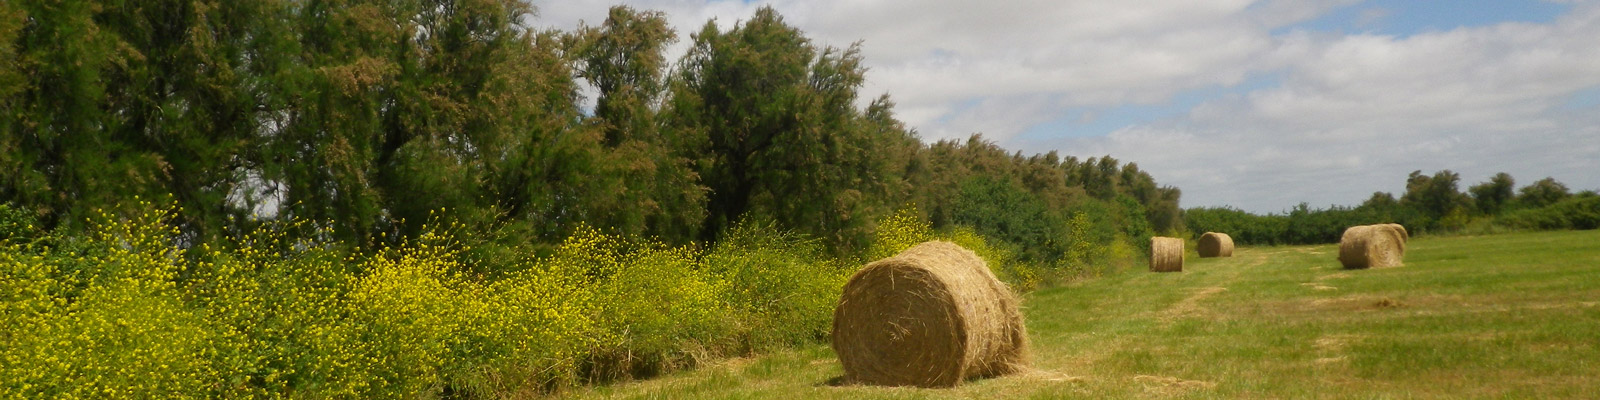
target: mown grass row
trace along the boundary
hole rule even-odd
[[[952,389],[894,388],[837,384],[843,371],[826,344],[735,360],[646,381],[580,389],[577,398],[685,398],[708,399],[765,398],[880,399],[1013,398],[1061,399],[1148,398],[1179,399],[1258,398],[1350,399],[1355,398],[1594,398],[1599,395],[1600,353],[1600,278],[1600,231],[1524,232],[1489,236],[1423,237],[1412,241],[1403,267],[1352,271],[1340,268],[1335,245],[1240,248],[1232,258],[1196,259],[1191,252],[1182,273],[1153,273],[1132,269],[1026,294],[1023,305],[1033,346],[1034,369],[1026,373],[971,381]]]

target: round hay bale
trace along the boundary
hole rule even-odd
[[[1234,249],[1234,245],[1230,236],[1224,233],[1206,232],[1198,238],[1197,249],[1198,255],[1203,258],[1216,257],[1231,257]]]
[[[1028,361],[1026,332],[1016,296],[994,276],[984,261],[971,251],[949,242],[931,241],[914,246],[894,256],[867,264],[849,279],[834,314],[832,345],[844,368],[847,382],[864,384],[896,386],[952,387],[968,379],[1009,374],[1026,368]]]
[[[1181,272],[1183,267],[1184,240],[1178,238],[1164,237],[1151,237],[1151,250],[1149,267],[1151,272]]]
[[[1409,234],[1404,226],[1396,223],[1389,223],[1387,224],[1382,224],[1382,225],[1388,226],[1396,230],[1400,235],[1403,243],[1409,241]]]
[[[1380,224],[1349,227],[1342,235],[1338,259],[1346,269],[1358,269],[1392,267],[1403,265],[1404,240],[1400,231],[1389,226]]]
[[[1389,223],[1380,225],[1387,227],[1396,231],[1400,239],[1399,244],[1399,254],[1402,260],[1409,240],[1409,233],[1402,225],[1394,223]]]

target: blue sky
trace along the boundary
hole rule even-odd
[[[766,2],[679,0],[627,1],[627,5],[664,11],[680,33],[693,30],[714,18],[724,29],[769,4],[818,43],[842,47],[860,40],[869,70],[863,100],[888,92],[898,104],[897,115],[927,140],[963,139],[974,133],[1026,154],[1053,151],[1080,157],[1107,155],[1138,163],[1161,183],[1182,188],[1184,207],[1228,205],[1256,212],[1280,212],[1305,201],[1314,207],[1356,204],[1377,191],[1400,193],[1408,172],[1448,169],[1461,173],[1464,188],[1506,171],[1525,184],[1550,175],[1576,189],[1600,189],[1600,39],[1600,1],[1376,0],[1148,0],[1144,1],[1032,0],[977,2],[954,0],[781,0]],[[535,1],[542,25],[570,30],[582,21],[599,22],[615,0]],[[689,39],[683,36],[670,57],[681,54]]]
[[[1559,16],[1571,10],[1573,5],[1539,1],[1497,0],[1386,0],[1382,1],[1368,1],[1338,8],[1312,20],[1279,29],[1279,33],[1292,29],[1335,32],[1373,32],[1390,35],[1407,36],[1419,33],[1446,31],[1467,27],[1488,26],[1507,22],[1550,23]]]

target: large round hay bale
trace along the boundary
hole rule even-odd
[[[1392,229],[1397,233],[1400,239],[1398,252],[1402,260],[1404,256],[1409,239],[1409,233],[1402,225],[1394,223],[1389,223],[1387,224],[1379,224],[1385,227]]]
[[[1403,243],[1409,241],[1409,233],[1403,225],[1395,223],[1389,223],[1387,224],[1380,224],[1383,225],[1388,226],[1396,230],[1400,235]]]
[[[1379,225],[1354,226],[1346,229],[1341,239],[1338,259],[1346,269],[1358,269],[1392,267],[1403,265],[1404,240],[1399,230],[1379,223]]]
[[[1184,240],[1178,238],[1164,237],[1151,237],[1151,250],[1149,267],[1151,272],[1181,272],[1183,267]]]
[[[1198,238],[1197,249],[1198,255],[1203,258],[1216,257],[1231,257],[1233,253],[1234,247],[1233,241],[1229,235],[1223,233],[1211,232],[1206,232]]]
[[[834,316],[832,344],[844,368],[847,381],[854,383],[896,386],[952,387],[970,378],[995,376],[1017,372],[1027,366],[1027,337],[1016,296],[994,276],[984,261],[973,252],[950,242],[932,241],[913,246],[895,256],[870,263],[854,274],[846,284]]]

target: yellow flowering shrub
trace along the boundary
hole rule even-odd
[[[84,260],[72,255],[21,255],[16,247],[5,248],[5,321],[7,345],[0,352],[0,397],[51,398],[209,397],[228,392],[230,379],[235,374],[223,353],[230,349],[231,338],[219,333],[203,314],[186,306],[173,279],[184,269],[170,240],[174,233],[169,226],[170,211],[147,208],[144,214],[121,220],[103,216],[92,232],[95,242],[105,245],[101,253]],[[84,273],[62,270],[63,266],[91,265]]]
[[[175,209],[140,202],[140,215],[97,215],[81,238],[34,230],[24,214],[0,212],[0,228],[26,234],[0,238],[0,378],[0,398],[276,398],[531,397],[571,385],[656,373],[732,352],[762,351],[826,340],[841,286],[861,261],[831,258],[817,240],[759,225],[739,225],[714,247],[676,246],[579,227],[563,242],[551,247],[478,236],[458,222],[431,220],[418,236],[360,253],[329,239],[326,224],[300,220],[262,221],[259,228],[211,243],[182,244],[174,225]],[[869,252],[892,254],[933,236],[914,208],[906,208],[882,222]],[[1008,280],[1023,276],[1006,267],[1007,255],[968,231],[957,231],[953,239],[986,256]]]
[[[364,394],[369,386],[361,367],[364,356],[355,325],[349,321],[345,297],[351,278],[349,266],[357,260],[329,243],[287,239],[288,233],[305,227],[303,222],[291,221],[279,224],[270,224],[215,248],[203,244],[191,268],[186,290],[194,303],[241,341],[241,349],[234,357],[243,373],[233,379],[240,382],[236,394],[264,395],[290,393],[307,397],[354,396]]]
[[[596,326],[587,365],[589,377],[604,380],[635,372],[650,373],[692,361],[692,353],[726,336],[730,312],[720,293],[725,290],[703,272],[698,251],[691,247],[671,247],[651,241],[630,240],[587,227],[581,227],[559,246],[553,256],[541,263],[538,270],[588,289],[591,320]]]
[[[898,210],[892,215],[880,221],[875,231],[874,240],[867,253],[864,261],[868,262],[892,256],[912,246],[933,239],[931,223],[922,217],[914,205],[909,205]]]
[[[824,340],[831,330],[832,313],[842,290],[843,284],[854,267],[825,256],[819,242],[768,226],[745,223],[732,228],[706,257],[707,268],[727,287],[723,299],[734,308],[739,351],[760,351]]]

